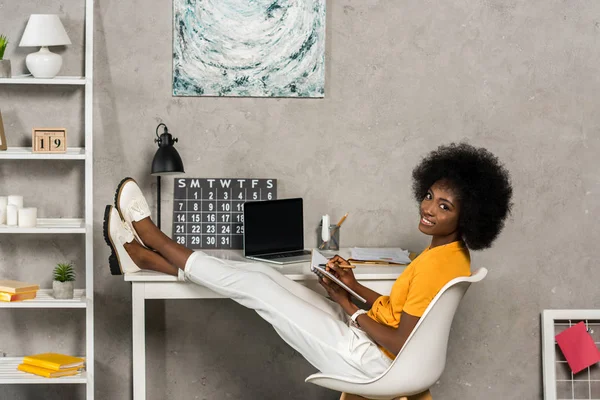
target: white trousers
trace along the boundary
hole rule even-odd
[[[196,250],[188,259],[185,266],[185,279],[208,288],[246,307],[254,310],[265,320],[270,323],[281,337],[320,371],[324,373],[364,379],[373,378],[382,374],[392,362],[362,330],[349,325],[349,318],[339,305],[283,275],[271,267],[261,263],[229,261],[209,256],[205,253]]]

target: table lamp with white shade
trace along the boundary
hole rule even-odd
[[[32,14],[29,19],[22,38],[19,47],[23,47],[42,46],[38,52],[27,54],[26,61],[27,67],[35,78],[54,78],[60,70],[62,65],[62,57],[58,54],[49,51],[48,46],[69,45],[71,42],[58,16],[53,14]]]

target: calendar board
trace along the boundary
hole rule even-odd
[[[174,206],[172,239],[178,243],[192,249],[243,249],[243,204],[247,201],[270,200],[277,199],[277,179],[213,178],[175,178],[174,187]]]

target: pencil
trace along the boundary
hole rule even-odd
[[[336,226],[339,228],[343,223],[347,217],[348,215],[348,211],[340,220],[337,224]]]
[[[336,266],[342,269],[354,269],[355,267],[355,266],[350,264],[350,265],[336,263]],[[328,265],[326,264],[319,264],[319,266],[324,268]]]

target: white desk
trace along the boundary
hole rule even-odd
[[[124,279],[132,283],[132,316],[133,376],[133,400],[146,400],[146,365],[145,342],[145,299],[210,299],[223,297],[214,292],[201,286],[191,283],[178,281],[176,277],[151,271],[140,271],[135,273],[125,274]],[[393,283],[403,270],[405,266],[379,266],[366,265],[357,267],[354,271],[357,280],[362,284],[382,294],[389,294]],[[289,278],[300,282],[306,286],[320,293],[325,294],[324,290],[317,281],[316,275],[310,271],[310,263],[298,263],[280,267],[272,265]],[[212,250],[205,253],[221,258],[242,261],[250,261],[243,258],[241,251],[231,250]],[[348,250],[342,250],[338,253],[343,256],[348,256]]]

